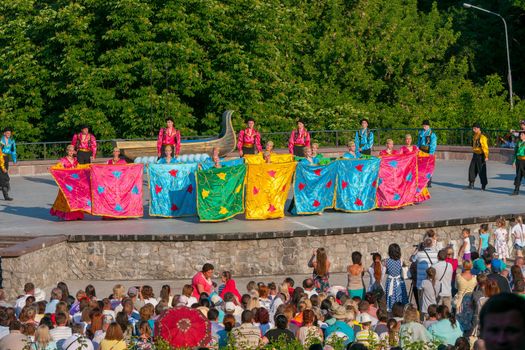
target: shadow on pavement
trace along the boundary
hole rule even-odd
[[[46,185],[51,185],[58,188],[55,182],[52,178],[36,177],[23,177],[23,179],[29,181],[37,183],[48,184]]]

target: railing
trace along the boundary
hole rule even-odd
[[[36,160],[57,159],[64,155],[66,147],[71,141],[60,141],[56,142],[17,143],[18,160]],[[322,147],[345,147],[349,140],[353,140],[357,130],[315,130],[310,132],[312,142],[316,142]],[[472,144],[472,129],[465,129],[433,128],[433,132],[438,136],[438,145],[447,145],[468,146]],[[413,139],[413,143],[417,143],[417,134],[420,129],[412,128],[389,128],[381,129],[372,129],[375,137],[375,148],[382,147],[387,139],[392,139],[395,144],[404,144],[404,139],[406,134],[411,134]],[[261,133],[262,141],[264,143],[270,140],[274,142],[276,148],[283,148],[287,147],[290,132],[273,132],[269,133]],[[489,129],[482,132],[488,137],[490,147],[501,147],[503,143],[500,138],[508,137],[509,131],[507,130]],[[107,157],[111,156],[114,140],[97,140],[98,157]],[[182,138],[185,140],[194,140],[210,138],[212,136],[191,136]],[[136,139],[126,139],[123,141],[156,140],[152,138],[138,138]]]

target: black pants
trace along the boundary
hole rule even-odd
[[[367,150],[362,150],[360,153],[364,155],[371,155],[371,149],[365,149]]]
[[[6,154],[4,154],[4,165],[7,171],[9,170],[9,166],[10,156]]]
[[[89,164],[91,163],[91,159],[90,158],[92,154],[91,152],[87,151],[78,151],[77,154],[77,160],[79,164]]]
[[[516,176],[514,181],[514,185],[518,188],[520,187],[522,178],[525,177],[525,160],[516,159]]]
[[[255,146],[253,147],[242,147],[243,156],[244,155],[249,154],[254,155],[252,154],[256,154],[255,151],[256,150]]]
[[[484,154],[478,154],[474,153],[469,167],[469,183],[474,183],[477,176],[479,175],[482,187],[484,187],[488,184],[487,175],[487,168],[485,160]]]
[[[294,156],[303,157],[305,157],[305,153],[304,152],[305,146],[299,145],[294,145],[293,152]]]

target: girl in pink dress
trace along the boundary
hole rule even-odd
[[[405,137],[405,144],[402,148],[401,146],[400,153],[403,154],[409,154],[415,152],[416,152],[419,150],[417,146],[416,145],[412,145],[412,137],[410,134],[406,134]]]
[[[84,214],[79,211],[71,212],[66,199],[60,190],[56,199],[51,209],[50,208],[50,213],[52,216],[56,216],[64,221],[81,220],[84,218]],[[75,149],[73,145],[69,145],[66,149],[66,157],[61,158],[58,163],[53,167],[56,169],[68,169],[77,168],[79,164],[76,158],[74,157],[75,153]]]

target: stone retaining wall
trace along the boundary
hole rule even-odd
[[[83,242],[73,241],[63,242],[17,257],[3,259],[4,287],[11,299],[20,293],[25,282],[32,281],[37,287],[48,288],[65,279],[100,280],[188,279],[207,262],[214,264],[217,271],[230,270],[236,276],[280,275],[308,273],[312,270],[306,266],[313,250],[319,247],[326,247],[332,265],[331,272],[344,272],[349,263],[352,251],[358,250],[363,254],[365,267],[371,263],[371,253],[378,252],[385,258],[390,243],[397,242],[402,247],[403,260],[407,261],[414,249],[413,245],[421,242],[425,229],[407,229],[344,234],[340,233],[296,237],[291,233],[289,237],[262,239],[186,241],[119,241],[106,237],[102,240]],[[436,227],[440,240],[447,244],[451,242],[458,244],[462,226],[477,230],[479,224]]]

